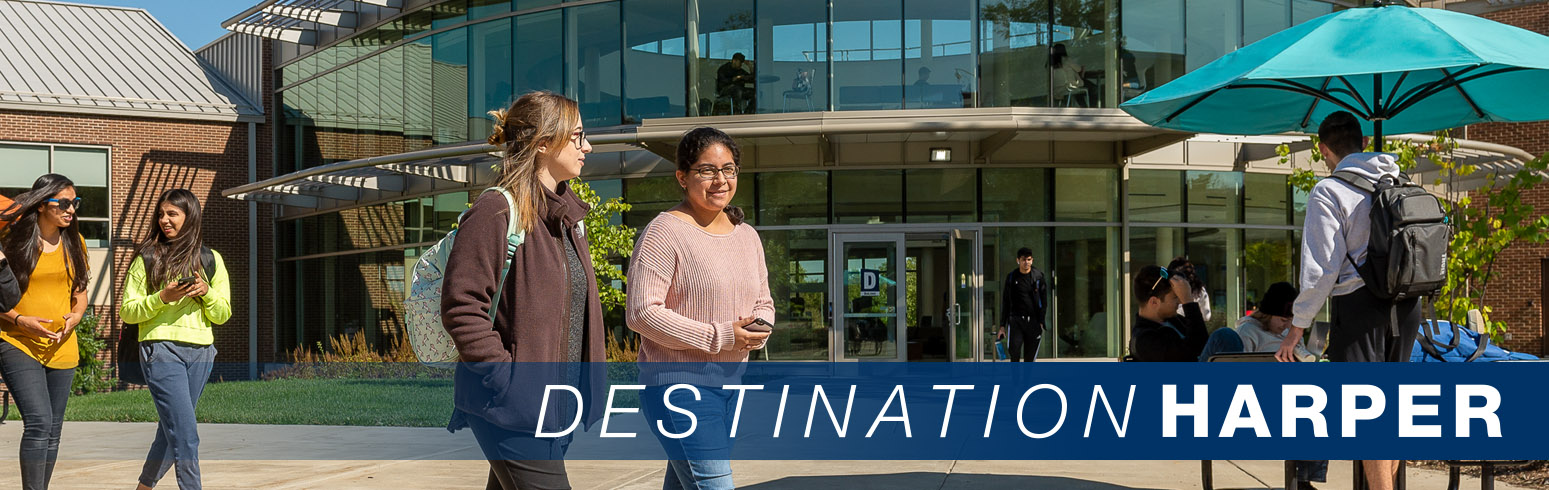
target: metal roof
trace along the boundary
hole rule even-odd
[[[141,9],[84,5],[28,0],[0,0],[0,108],[99,115],[110,114],[208,120],[263,122],[263,111],[207,66],[147,12]]]

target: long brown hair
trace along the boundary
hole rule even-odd
[[[203,272],[201,253],[203,247],[201,230],[202,212],[197,198],[191,191],[184,189],[172,189],[162,193],[155,207],[155,218],[151,223],[151,233],[137,246],[137,252],[144,261],[146,276],[145,286],[148,293],[158,291],[168,281]],[[168,238],[159,225],[163,204],[171,204],[183,211],[185,218],[182,226],[175,237]]]
[[[549,91],[536,91],[520,96],[509,109],[490,111],[496,123],[488,142],[503,149],[503,157],[499,185],[512,193],[518,210],[521,229],[531,232],[537,228],[547,211],[542,184],[538,178],[539,165],[537,159],[540,147],[557,148],[569,143],[572,131],[581,121],[577,103],[566,97]]]
[[[0,238],[0,247],[9,259],[10,266],[21,290],[26,292],[32,274],[42,253],[40,242],[39,214],[50,198],[74,186],[73,181],[60,174],[46,174],[36,179],[30,191],[17,195],[12,206],[0,212],[0,221],[9,222]],[[61,245],[64,249],[67,268],[72,284],[72,293],[83,291],[88,287],[88,264],[79,229],[79,217],[61,230]]]

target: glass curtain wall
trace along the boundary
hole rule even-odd
[[[760,62],[756,105],[758,113],[825,111],[829,109],[829,14],[826,0],[757,0],[755,19],[755,56],[749,55]],[[736,5],[736,1],[732,0],[728,5]]]
[[[610,126],[668,117],[816,111],[975,107],[1111,107],[1260,38],[1334,10],[1332,4],[1314,0],[1163,0],[1121,3],[1116,0],[854,0],[831,3],[823,0],[623,0],[556,8],[554,0],[463,0],[439,3],[399,17],[280,67],[282,115],[280,170],[291,171],[328,163],[482,139],[489,131],[486,113],[531,90],[553,90],[577,99],[588,127]]]
[[[685,0],[627,0],[623,2],[625,25],[625,44],[628,48],[624,56],[625,69],[629,82],[625,88],[625,123],[636,123],[647,118],[682,117],[686,115],[685,56]]]

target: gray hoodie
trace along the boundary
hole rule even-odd
[[[1301,253],[1300,292],[1293,306],[1293,327],[1309,328],[1329,297],[1351,293],[1365,285],[1356,270],[1355,264],[1364,262],[1369,238],[1371,201],[1367,193],[1339,179],[1325,178],[1316,185],[1308,197]],[[1350,170],[1370,180],[1399,173],[1395,155],[1383,153],[1357,153],[1346,156],[1337,166],[1335,171]],[[1354,260],[1354,264],[1346,259],[1347,255]]]

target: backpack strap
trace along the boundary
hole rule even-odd
[[[201,246],[200,253],[200,257],[206,280],[212,280],[215,273],[217,264],[216,265],[215,256],[213,250],[206,246]]]
[[[1340,170],[1332,173],[1330,177],[1338,179],[1347,183],[1369,194],[1375,193],[1375,184],[1371,181],[1360,175],[1348,170]]]
[[[509,272],[516,249],[524,241],[525,231],[521,230],[519,225],[520,221],[518,211],[514,197],[508,190],[502,187],[491,187],[486,189],[481,193],[498,192],[505,198],[508,206],[507,247],[504,264],[502,268],[492,296],[489,311],[492,324],[498,313],[498,305],[504,283]]]

